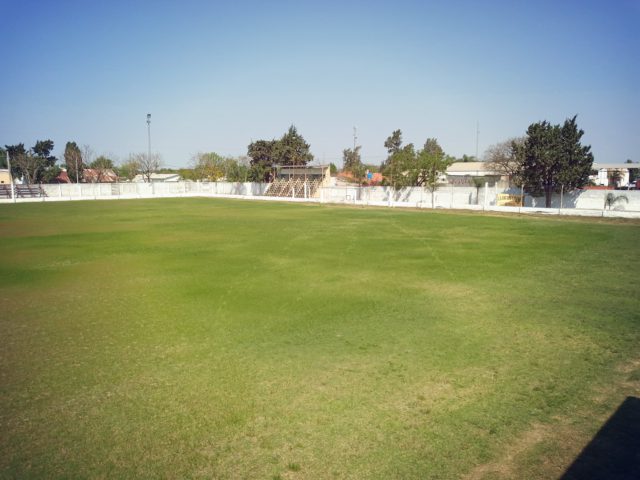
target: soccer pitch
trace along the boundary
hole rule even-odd
[[[558,478],[625,397],[640,393],[639,222],[541,218],[204,199],[147,200],[0,205],[0,299],[0,477],[5,478],[353,478]]]

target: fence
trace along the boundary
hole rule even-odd
[[[329,203],[398,207],[485,210],[530,213],[624,217],[640,218],[640,191],[582,190],[561,195],[553,194],[551,208],[544,208],[545,199],[526,195],[523,207],[502,207],[496,205],[497,195],[501,193],[519,194],[519,191],[506,189],[495,186],[474,187],[449,185],[438,188],[433,194],[427,190],[417,187],[395,190],[390,187],[324,187],[319,189],[314,198],[295,199],[287,197],[265,197],[269,185],[264,183],[188,182],[171,182],[94,184],[51,184],[41,185],[45,196],[34,198],[0,199],[0,203],[18,202],[79,200],[202,196]],[[605,197],[610,193],[627,198],[615,203],[610,209],[605,207]]]

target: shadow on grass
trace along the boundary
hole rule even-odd
[[[560,480],[607,479],[623,480],[640,479],[640,399],[635,397],[627,397],[562,476]]]

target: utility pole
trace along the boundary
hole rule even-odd
[[[353,128],[353,148],[354,154],[355,154],[357,139],[357,128],[355,125]]]
[[[476,138],[476,143],[475,160],[476,162],[479,161],[478,155],[479,137],[479,132],[480,134],[479,127],[479,121],[477,121]]]
[[[147,115],[148,135],[148,156],[147,161],[150,162],[151,154],[151,138],[150,131],[151,115],[149,112]]]

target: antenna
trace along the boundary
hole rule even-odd
[[[478,154],[479,136],[480,131],[479,128],[479,121],[477,121],[476,138],[476,144],[475,161],[479,161]]]
[[[354,143],[353,150],[355,154],[357,139],[357,128],[355,125],[353,128],[353,141]]]

